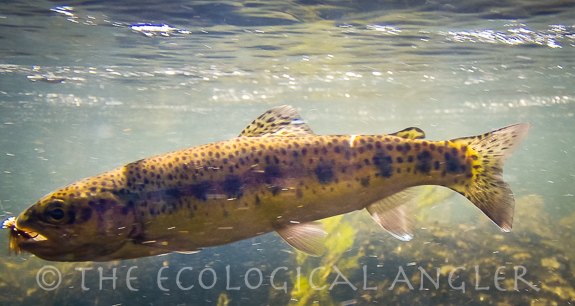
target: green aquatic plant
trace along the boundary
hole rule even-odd
[[[218,299],[218,302],[217,306],[228,306],[228,305],[230,301],[226,293],[221,293]]]
[[[314,258],[302,252],[298,252],[296,258],[298,273],[292,273],[291,277],[291,281],[294,285],[291,295],[292,305],[308,305],[313,301],[319,300],[322,305],[335,305],[330,295],[331,291],[326,289],[333,285],[335,278],[333,275],[338,273],[331,267],[336,265],[338,270],[344,275],[358,266],[358,259],[364,256],[363,250],[352,251],[352,249],[358,229],[351,226],[357,218],[357,214],[354,214],[350,221],[344,221],[342,215],[326,219],[322,221],[328,233],[325,244],[325,254],[320,258]],[[314,269],[322,267],[314,273],[310,280],[310,276]],[[320,290],[316,288],[325,288]]]

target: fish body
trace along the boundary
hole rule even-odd
[[[323,254],[323,238],[327,234],[318,220],[366,208],[375,221],[401,240],[410,240],[411,215],[405,209],[414,197],[414,186],[439,185],[453,189],[469,199],[505,231],[511,230],[514,200],[509,187],[501,178],[503,162],[526,136],[530,124],[522,123],[478,136],[444,141],[426,141],[421,130],[413,128],[389,135],[314,135],[291,106],[273,108],[255,120],[236,138],[146,158],[63,187],[47,195],[22,213],[12,225],[12,236],[19,236],[14,248],[30,252],[44,259],[60,261],[103,261],[141,257],[173,252],[194,252],[206,247],[219,246],[274,231],[295,248],[315,256]]]

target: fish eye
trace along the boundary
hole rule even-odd
[[[55,201],[49,204],[48,204],[44,212],[44,218],[47,222],[54,223],[59,223],[66,222],[67,217],[66,219],[67,214],[65,210],[63,208],[64,203],[60,201]]]
[[[51,211],[50,212],[50,217],[57,221],[62,219],[65,215],[64,211],[60,208],[56,208]]]

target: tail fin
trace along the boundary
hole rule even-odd
[[[509,232],[512,227],[514,208],[514,200],[512,192],[509,186],[502,178],[504,161],[510,156],[526,137],[531,125],[526,122],[502,128],[482,135],[451,140],[456,144],[462,146],[468,146],[472,160],[472,176],[462,185],[453,188],[465,196],[505,232]]]

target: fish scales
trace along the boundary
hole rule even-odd
[[[402,201],[387,201],[379,220],[376,207],[381,199],[388,199],[410,187],[422,185],[441,185],[455,190],[473,202],[504,230],[510,230],[513,211],[512,204],[500,209],[492,203],[509,186],[496,176],[502,171],[502,160],[490,156],[495,152],[506,158],[509,154],[503,152],[514,148],[514,137],[525,138],[527,126],[503,132],[445,141],[422,140],[421,130],[407,130],[390,135],[341,135],[321,136],[313,135],[307,126],[292,123],[300,118],[298,114],[283,117],[269,111],[258,118],[269,124],[277,124],[280,130],[254,122],[237,138],[164,154],[140,160],[62,188],[46,196],[22,214],[16,222],[15,228],[28,228],[50,240],[49,233],[44,234],[33,225],[62,217],[48,227],[64,231],[64,235],[86,235],[86,239],[105,236],[108,241],[95,243],[102,250],[90,256],[80,242],[68,253],[33,250],[42,258],[67,261],[123,259],[153,255],[175,251],[192,251],[225,244],[275,231],[291,245],[314,255],[322,254],[316,245],[309,249],[303,246],[306,235],[290,230],[302,224],[312,224],[305,230],[318,236],[326,235],[312,221],[366,208],[383,227],[390,230],[383,221],[386,213],[402,206]],[[294,134],[281,135],[287,130]]]
[[[271,231],[292,221],[307,222],[360,209],[380,199],[410,186],[433,183],[443,185],[459,182],[462,176],[472,175],[472,160],[468,151],[459,155],[460,149],[453,145],[443,143],[404,139],[397,137],[356,136],[352,148],[350,144],[351,136],[318,136],[288,139],[246,138],[202,146],[197,148],[178,151],[131,163],[114,171],[86,180],[86,186],[92,186],[88,192],[110,192],[119,194],[120,206],[133,207],[143,223],[149,222],[153,233],[159,233],[172,226],[182,230],[204,233],[206,241],[199,241],[202,245],[211,246],[227,243],[235,238],[233,233],[227,236],[227,240],[215,239],[211,234],[219,228],[236,228],[238,235],[253,235]],[[458,169],[448,169],[443,152],[452,153],[452,148],[457,151]],[[121,183],[106,188],[106,182],[114,181],[114,176],[125,178]],[[383,183],[387,188],[380,188]]]

